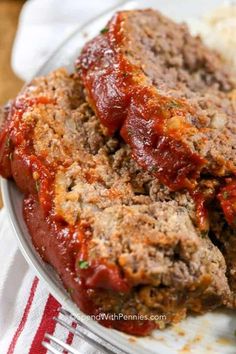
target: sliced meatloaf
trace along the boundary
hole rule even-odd
[[[199,38],[192,37],[185,25],[175,23],[154,10],[136,10],[117,13],[98,37],[87,44],[77,62],[77,69],[82,75],[90,102],[104,126],[106,126],[111,134],[118,130],[131,148],[132,154],[140,166],[148,170],[162,182],[173,190],[184,188],[191,190],[195,187],[202,175],[209,175],[218,177],[235,176],[236,166],[236,95],[236,84],[220,56],[204,46]]]
[[[236,248],[236,232],[235,228],[229,226],[225,218],[223,213],[220,209],[219,203],[216,203],[210,207],[211,230],[210,233],[213,240],[214,244],[216,244],[221,251],[226,261],[227,267],[227,279],[228,277],[230,287],[233,293],[233,306],[236,306],[236,256],[235,252]]]
[[[230,305],[231,295],[226,276],[225,260],[217,247],[213,245],[207,235],[203,235],[196,226],[195,205],[189,193],[171,192],[149,173],[141,168],[131,157],[131,149],[117,136],[109,137],[106,129],[94,114],[86,99],[80,78],[61,69],[44,77],[36,79],[22,91],[12,104],[0,136],[0,170],[2,175],[12,176],[25,195],[24,204],[24,216],[34,244],[41,256],[55,268],[73,299],[84,312],[91,314],[120,314],[120,320],[112,320],[100,321],[106,325],[129,333],[143,335],[148,333],[154,328],[160,328],[184,318],[187,312],[203,313],[223,304]],[[136,319],[124,320],[123,315],[135,315]]]

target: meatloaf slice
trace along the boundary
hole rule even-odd
[[[227,267],[227,279],[228,277],[230,287],[233,293],[233,306],[236,306],[236,256],[235,252],[236,246],[236,229],[229,226],[220,208],[219,204],[215,203],[217,204],[212,205],[210,210],[211,228],[211,235],[214,242],[218,247],[221,251],[226,261]]]
[[[235,82],[231,77],[231,72],[225,66],[219,55],[204,46],[198,37],[192,37],[185,25],[175,23],[154,10],[137,10],[118,12],[98,37],[87,44],[77,62],[77,69],[81,74],[91,104],[103,124],[108,128],[109,132],[120,131],[121,135],[131,148],[132,154],[140,165],[148,170],[162,182],[173,190],[183,188],[194,189],[200,176],[206,174],[219,177],[236,175],[236,125]]]
[[[154,328],[178,321],[186,316],[187,312],[201,313],[224,304],[230,304],[231,296],[226,275],[226,266],[222,254],[211,242],[207,235],[202,235],[195,225],[195,205],[188,193],[171,192],[149,173],[141,168],[131,157],[131,149],[118,137],[109,137],[106,130],[95,115],[87,102],[80,78],[75,75],[70,75],[64,70],[58,70],[45,77],[36,79],[22,91],[12,105],[0,136],[0,165],[2,174],[7,169],[25,195],[24,206],[24,216],[34,244],[42,257],[54,267],[74,300],[84,312],[91,314],[105,313],[109,314],[136,315],[136,320],[103,321],[104,324],[134,334],[147,334]],[[154,321],[149,319],[151,315],[160,316]],[[137,318],[143,314],[143,319]]]

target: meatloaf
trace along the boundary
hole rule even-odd
[[[236,306],[236,257],[235,253],[236,245],[236,229],[228,225],[228,224],[221,209],[220,208],[219,203],[215,203],[215,205],[210,208],[210,212],[211,226],[210,236],[213,241],[221,251],[226,261],[227,266],[227,270],[226,274],[229,281],[230,287],[234,295],[233,298],[233,306]]]
[[[149,171],[172,190],[187,188],[190,192],[199,187],[199,181],[206,176],[220,180],[220,186],[225,187],[225,178],[231,177],[235,191],[236,154],[236,83],[221,57],[210,49],[206,48],[198,37],[192,37],[185,25],[175,23],[155,10],[137,10],[118,12],[102,31],[100,35],[87,44],[77,62],[77,69],[81,74],[91,104],[100,120],[110,133],[119,132],[131,149],[132,154],[140,166]],[[236,210],[236,191],[229,209],[222,207],[230,224],[234,223]]]
[[[132,150],[118,135],[108,136],[107,130],[94,113],[87,101],[81,78],[76,74],[69,75],[63,68],[43,77],[35,79],[18,95],[5,112],[5,120],[0,137],[0,175],[13,179],[24,194],[23,212],[33,243],[43,259],[54,267],[72,298],[85,313],[117,315],[119,319],[99,319],[102,324],[133,334],[145,335],[155,328],[160,328],[183,319],[188,312],[202,313],[222,305],[230,306],[232,298],[226,274],[226,265],[223,255],[206,234],[201,232],[197,226],[195,204],[188,192],[171,191],[132,159]]]

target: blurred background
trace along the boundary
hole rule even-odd
[[[20,11],[24,1],[20,0],[0,0],[0,105],[4,104],[7,100],[15,95],[21,86],[22,82],[13,72],[11,68],[11,51],[15,34],[16,32],[18,21]]]
[[[13,72],[11,68],[11,51],[17,27],[20,11],[24,2],[23,0],[0,0],[0,103],[1,105],[14,96],[19,90],[23,83]],[[2,207],[2,203],[1,194],[0,195],[0,207]]]

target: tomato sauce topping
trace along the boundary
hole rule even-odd
[[[184,120],[186,114],[193,113],[188,105],[182,100],[174,100],[160,95],[144,82],[138,68],[130,64],[116,48],[116,44],[123,40],[123,34],[121,30],[122,20],[119,13],[110,25],[110,30],[106,33],[101,35],[86,47],[77,64],[80,68],[85,86],[88,92],[89,100],[102,123],[107,129],[109,134],[119,131],[123,139],[130,145],[134,159],[144,168],[148,170],[164,184],[173,190],[187,188],[195,201],[199,224],[202,230],[206,229],[207,215],[204,196],[196,189],[196,181],[207,162],[182,142],[181,135],[192,132],[193,127]],[[26,124],[22,119],[24,112],[34,105],[43,104],[55,104],[53,100],[43,97],[32,99],[21,97],[12,105],[11,112],[0,135],[0,173],[8,177],[13,176],[29,199],[25,199],[24,210],[26,221],[38,250],[44,259],[53,264],[67,287],[73,298],[83,311],[90,314],[96,314],[98,310],[89,296],[91,289],[108,289],[112,291],[125,293],[131,291],[131,286],[122,275],[117,267],[102,260],[88,261],[88,249],[89,239],[82,224],[72,229],[56,216],[53,209],[53,186],[55,174],[55,166],[48,166],[39,157],[35,156],[32,142],[33,134],[33,125]],[[218,196],[227,219],[230,224],[235,223],[236,197],[236,180],[230,182],[219,192]],[[125,321],[115,322],[104,321],[104,325],[117,328],[132,334],[143,335],[151,331],[156,325],[150,321]],[[179,117],[182,125],[170,124],[170,117]],[[21,171],[25,172],[26,179],[21,178]]]
[[[231,225],[235,227],[236,225],[236,179],[234,178],[228,178],[226,181],[226,186],[222,188],[218,194],[218,198],[225,215],[227,222]]]
[[[183,141],[183,137],[187,137],[197,132],[197,128],[188,122],[187,116],[194,116],[196,110],[183,99],[174,99],[163,95],[155,88],[147,82],[140,68],[129,62],[128,55],[124,47],[126,39],[122,26],[122,12],[113,17],[105,31],[86,45],[76,64],[78,70],[82,77],[90,102],[101,122],[111,135],[118,131],[127,144],[131,147],[132,155],[142,168],[146,169],[162,183],[174,191],[186,188],[195,201],[198,224],[201,230],[206,230],[208,226],[208,217],[206,205],[207,200],[199,188],[198,181],[201,172],[207,164],[206,160],[193,150]],[[233,199],[221,203],[228,221],[232,219],[232,207]]]
[[[57,166],[51,165],[35,154],[33,145],[34,123],[28,124],[22,118],[24,113],[36,105],[43,104],[56,104],[53,100],[46,97],[41,97],[30,99],[21,96],[20,99],[16,100],[9,111],[5,124],[0,134],[0,173],[6,177],[13,177],[17,184],[25,195],[23,208],[24,218],[29,229],[32,239],[37,250],[43,259],[53,265],[56,269],[71,296],[83,312],[92,315],[99,314],[100,308],[95,305],[91,295],[95,289],[100,292],[107,290],[124,293],[131,291],[131,286],[123,276],[117,266],[108,263],[104,260],[88,261],[88,252],[89,237],[87,233],[89,226],[84,223],[73,226],[69,226],[54,213],[53,199],[54,195],[54,183]],[[140,321],[113,321],[100,319],[103,325],[121,330],[131,334],[144,335],[148,333],[155,327],[154,323],[148,320]]]
[[[108,31],[87,44],[77,62],[77,68],[81,73],[90,101],[102,123],[108,130],[110,134],[119,131],[124,140],[130,145],[133,156],[142,167],[150,171],[164,184],[173,190],[186,188],[190,190],[194,188],[201,171],[206,162],[203,158],[189,148],[180,137],[186,134],[191,134],[195,128],[185,120],[185,115],[193,113],[193,108],[188,106],[183,99],[172,99],[159,94],[157,90],[144,81],[144,77],[139,68],[129,62],[120,50],[124,36],[122,29],[122,14],[117,14],[110,23]],[[177,117],[174,125],[170,117]]]

